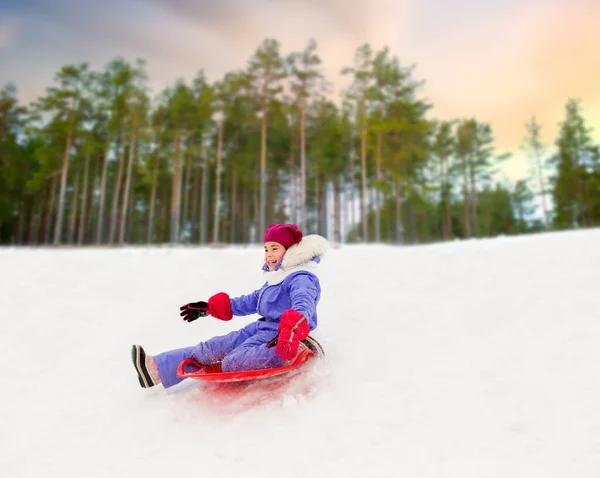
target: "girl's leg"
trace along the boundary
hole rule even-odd
[[[167,389],[179,383],[184,379],[177,377],[176,373],[180,362],[188,358],[192,358],[198,362],[207,365],[221,361],[230,352],[250,338],[256,330],[256,324],[252,323],[242,329],[235,331],[223,336],[217,336],[210,339],[197,345],[169,351],[154,356],[163,386]]]
[[[251,370],[280,367],[284,365],[284,361],[281,356],[274,353],[275,347],[266,348],[266,345],[276,336],[277,332],[270,330],[264,330],[258,332],[242,343],[223,358],[222,363],[222,371],[229,372],[245,370]]]
[[[252,323],[239,330],[231,332],[223,336],[216,336],[195,346],[190,357],[203,364],[211,364],[222,361],[225,356],[248,339],[255,334],[257,328],[256,323]]]
[[[192,346],[169,351],[153,356],[159,372],[162,384],[165,388],[169,388],[179,383],[184,379],[177,377],[176,373],[180,362],[190,357],[195,347]]]

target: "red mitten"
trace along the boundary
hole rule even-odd
[[[287,309],[282,315],[278,329],[279,333],[275,354],[280,354],[284,360],[289,360],[295,358],[298,352],[299,342],[307,337],[310,331],[310,327],[305,317],[300,313],[292,309]]]
[[[208,303],[208,313],[212,316],[218,319],[226,321],[231,320],[233,316],[232,312],[231,307],[230,297],[225,292],[221,292],[216,294],[209,298]]]

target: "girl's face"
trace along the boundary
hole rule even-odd
[[[284,247],[279,243],[277,242],[265,242],[264,246],[265,252],[265,261],[270,271],[275,271],[275,266],[281,259],[286,251]]]

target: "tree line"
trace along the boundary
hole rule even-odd
[[[339,73],[351,77],[350,86],[342,93],[339,105],[328,99],[328,86],[314,39],[301,51],[282,54],[278,40],[265,38],[243,67],[211,83],[201,69],[189,84],[181,79],[152,98],[145,61],[115,58],[101,71],[92,71],[87,63],[62,66],[42,97],[25,106],[18,103],[16,85],[7,83],[0,92],[0,243],[19,245],[150,244],[169,243],[192,244],[261,242],[261,234],[270,222],[296,222],[303,231],[327,234],[333,242],[384,242],[405,244],[594,226],[600,221],[600,148],[592,140],[578,100],[568,99],[554,148],[541,144],[540,126],[534,116],[524,127],[523,149],[531,166],[531,174],[513,184],[496,182],[495,173],[512,152],[497,153],[491,125],[473,118],[430,119],[431,106],[422,96],[423,82],[414,78],[414,66],[403,66],[387,47],[376,51],[367,43],[357,48],[350,64]],[[539,204],[543,214],[533,214]]]

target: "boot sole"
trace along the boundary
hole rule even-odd
[[[145,365],[145,361],[146,355],[143,349],[140,345],[133,345],[131,351],[131,358],[137,373],[139,382],[142,388],[149,388],[155,385]]]

